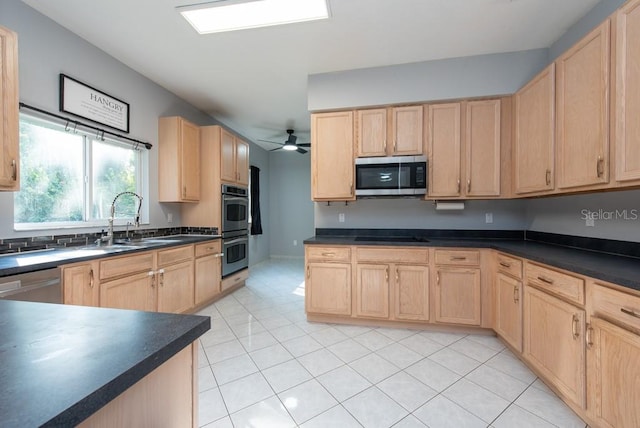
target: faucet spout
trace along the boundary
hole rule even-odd
[[[108,230],[107,241],[108,245],[113,245],[114,239],[114,230],[113,230],[115,215],[115,210],[116,202],[121,196],[126,195],[130,195],[136,197],[138,200],[138,205],[136,215],[134,219],[134,223],[135,227],[139,227],[140,223],[140,214],[143,198],[136,193],[128,191],[119,193],[115,196],[112,202],[110,209],[110,216],[108,220]]]

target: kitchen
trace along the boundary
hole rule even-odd
[[[293,161],[282,154],[270,154],[250,142],[251,164],[262,168],[262,197],[264,235],[249,237],[250,263],[256,265],[272,256],[302,257],[302,241],[314,234],[314,228],[388,228],[390,217],[395,227],[414,229],[494,229],[530,230],[638,242],[638,229],[620,217],[617,221],[596,221],[596,227],[586,226],[575,206],[593,211],[604,208],[612,211],[636,208],[629,202],[637,199],[637,190],[524,200],[469,201],[464,211],[444,213],[435,211],[433,203],[416,200],[361,200],[348,204],[310,203],[309,157],[295,155]],[[96,86],[119,94],[132,104],[131,136],[147,137],[153,143],[158,117],[180,115],[198,124],[217,125],[211,118],[156,85],[18,1],[3,3],[0,10],[0,24],[16,30],[20,36],[20,100],[55,111],[58,100],[57,74],[64,72]],[[531,76],[531,70],[547,60],[546,50],[521,54],[504,54],[492,58],[480,57],[461,64],[453,60],[438,64],[406,65],[380,71],[382,80],[398,79],[416,83],[425,92],[391,94],[396,99],[419,101],[512,93]],[[374,80],[368,88],[357,71],[311,76],[308,89],[309,110],[339,109],[343,107],[395,103],[383,98],[371,99],[372,87],[380,87],[379,82]],[[180,204],[156,202],[154,195],[158,193],[157,183],[152,178],[148,184],[148,227],[166,227],[180,224]],[[468,83],[468,87],[460,87],[456,83],[431,85],[418,78],[422,74],[433,76],[432,67],[446,66],[436,81],[445,82],[455,76]],[[603,1],[582,25],[593,27],[618,6]],[[12,219],[4,216],[0,220],[0,236],[7,238],[31,236],[29,232],[14,232]],[[578,37],[579,28],[552,47],[551,57],[565,51]],[[150,178],[156,176],[157,150],[149,151]],[[484,65],[486,74],[501,76],[490,82],[482,81],[477,70]],[[4,192],[0,197],[2,207],[12,207],[13,195]],[[289,221],[287,207],[299,207],[304,212]],[[462,75],[450,72],[461,67],[477,71]],[[508,64],[519,69],[510,75]],[[487,213],[492,213],[493,223],[487,223]],[[346,86],[353,89],[347,92],[339,90]],[[334,79],[331,85],[325,84],[328,78]],[[441,93],[443,87],[451,90],[445,94]]]

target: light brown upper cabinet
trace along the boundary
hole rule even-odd
[[[313,144],[311,152],[311,171],[312,201],[346,201],[355,200],[354,177],[354,151],[353,136],[354,114],[351,110],[342,112],[316,113],[311,115],[311,140]]]
[[[606,20],[556,60],[556,146],[557,188],[562,189],[572,189],[608,183],[609,178],[609,88],[610,40],[610,20]]]
[[[248,144],[233,134],[221,128],[221,180],[226,183],[235,184],[243,186],[248,186],[249,156],[249,148]]]
[[[515,136],[513,150],[514,180],[514,192],[519,195],[554,190],[554,156],[555,134],[555,64],[551,64],[514,95],[515,121]]]
[[[198,126],[180,117],[163,117],[159,119],[158,184],[159,202],[197,202],[200,197],[200,130]]]
[[[501,191],[501,99],[494,99],[457,103],[437,104],[427,106],[427,137],[429,168],[428,198],[463,198],[500,197]],[[465,129],[460,129],[463,122]]]
[[[356,135],[357,151],[357,157],[408,155],[419,155],[423,153],[423,111],[422,106],[410,106],[360,110],[356,111],[356,122],[357,130]]]
[[[0,26],[0,118],[3,118],[0,122],[0,191],[19,191],[19,126],[18,107],[19,103],[18,92],[18,46],[16,33]]]
[[[627,2],[616,14],[615,19],[616,40],[615,63],[615,116],[614,127],[616,162],[615,180],[622,182],[636,181],[640,180],[640,122],[638,118],[640,114],[640,1]]]

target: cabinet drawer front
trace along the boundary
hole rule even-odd
[[[357,261],[377,262],[396,263],[415,263],[424,264],[428,263],[428,249],[411,249],[396,247],[386,247],[382,248],[378,247],[356,247],[356,255]]]
[[[476,250],[435,250],[435,263],[441,265],[454,265],[463,266],[470,265],[477,266],[480,262],[480,252]]]
[[[187,245],[189,246],[184,246],[173,248],[158,251],[158,267],[164,266],[182,261],[188,260],[193,258],[194,250],[194,245]]]
[[[333,247],[311,246],[306,246],[306,256],[308,260],[329,261],[344,261],[349,262],[351,257],[351,247]]]
[[[616,290],[594,283],[590,293],[593,313],[609,319],[616,323],[636,329],[640,332],[640,297]]]
[[[509,275],[522,280],[522,267],[523,265],[522,260],[514,258],[510,256],[504,254],[498,253],[496,259],[497,267],[498,271]]]
[[[221,252],[221,240],[213,241],[198,244],[195,245],[195,257],[200,257],[213,254],[217,254]]]
[[[528,284],[532,284],[551,293],[568,299],[578,304],[583,305],[585,300],[584,291],[585,284],[583,279],[550,269],[542,266],[527,262],[525,266],[526,278]]]
[[[126,256],[109,258],[100,261],[100,280],[133,274],[139,272],[149,271],[153,270],[154,262],[154,252],[143,252],[145,253],[134,254]]]

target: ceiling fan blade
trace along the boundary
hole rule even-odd
[[[298,143],[297,146],[300,147],[310,147],[311,145],[311,143]]]
[[[278,147],[278,148],[270,150],[269,151],[271,152],[279,150],[283,149],[281,148],[283,147]]]
[[[259,141],[273,144],[282,145],[283,145],[283,143],[271,141],[269,140],[260,139],[256,140]]]
[[[303,153],[301,154],[307,153],[307,150],[303,149],[299,147],[298,146],[297,151],[299,153]]]

